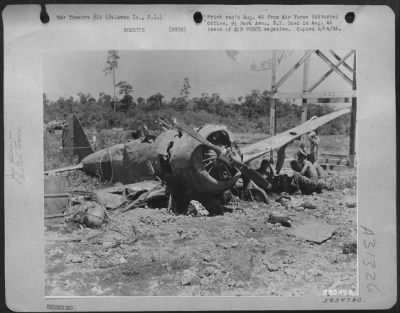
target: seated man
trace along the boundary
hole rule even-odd
[[[319,179],[325,179],[326,177],[326,173],[325,171],[315,159],[314,155],[315,154],[311,153],[307,155],[307,160],[311,162],[314,166],[316,169],[318,176]]]
[[[321,192],[325,185],[322,181],[319,180],[318,173],[316,168],[313,163],[306,159],[307,153],[302,149],[300,149],[297,154],[297,161],[291,163],[292,168],[294,171],[291,184],[295,191],[300,191],[304,194],[310,194],[314,192]]]
[[[261,188],[255,184],[252,180],[245,176],[242,176],[241,182],[239,181],[236,185],[241,194],[241,198],[247,201],[250,200],[254,200],[267,203],[269,202],[267,193],[271,191],[272,187],[271,183],[274,177],[273,169],[272,169],[270,161],[265,159],[261,163],[260,167],[256,171],[265,179],[268,184],[267,188]]]
[[[274,176],[274,172],[271,165],[272,162],[270,160],[264,159],[262,161],[260,166],[256,171],[261,174],[264,178],[270,182],[273,178]]]

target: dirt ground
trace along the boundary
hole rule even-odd
[[[279,202],[272,200],[270,204],[239,201],[233,207],[233,211],[219,216],[177,216],[163,208],[158,209],[140,208],[122,213],[118,211],[110,212],[110,222],[97,229],[90,229],[75,223],[54,219],[45,221],[46,296],[53,296],[223,296],[239,295],[246,296],[295,296],[322,295],[324,289],[357,290],[357,264],[356,243],[357,236],[356,171],[347,169],[343,171],[332,171],[329,177],[335,190],[309,196],[297,195],[288,200]],[[321,244],[290,234],[294,228],[308,222],[317,222],[333,228],[332,236]],[[82,173],[70,173],[69,179],[81,187],[86,184],[86,189],[91,189],[91,179]],[[290,227],[269,223],[270,213],[288,216],[292,221]],[[305,208],[305,201],[316,207],[309,209]]]

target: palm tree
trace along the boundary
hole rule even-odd
[[[116,69],[118,65],[118,61],[120,58],[118,54],[118,51],[114,50],[110,50],[109,52],[108,50],[108,54],[106,62],[106,66],[104,70],[103,71],[106,75],[112,73],[113,75],[113,81],[114,101],[114,112],[116,112],[116,104],[117,102],[116,97],[115,70]]]

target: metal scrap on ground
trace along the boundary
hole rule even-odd
[[[305,240],[320,244],[331,238],[336,228],[337,227],[318,221],[310,221],[308,222],[304,222],[303,224],[299,224],[293,227],[288,233],[289,234]]]

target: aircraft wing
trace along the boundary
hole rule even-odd
[[[303,135],[308,133],[341,116],[345,114],[350,113],[350,109],[342,109],[311,120],[309,120],[300,125],[279,134],[253,144],[251,144],[245,147],[241,148],[243,155],[243,161],[246,163],[251,161],[271,151],[272,150],[276,150],[285,145],[302,136]]]
[[[55,174],[67,171],[70,171],[78,169],[82,169],[83,167],[82,163],[79,163],[79,164],[66,167],[62,168],[55,169],[46,171],[43,173],[46,175],[52,176],[53,175],[57,175]]]

